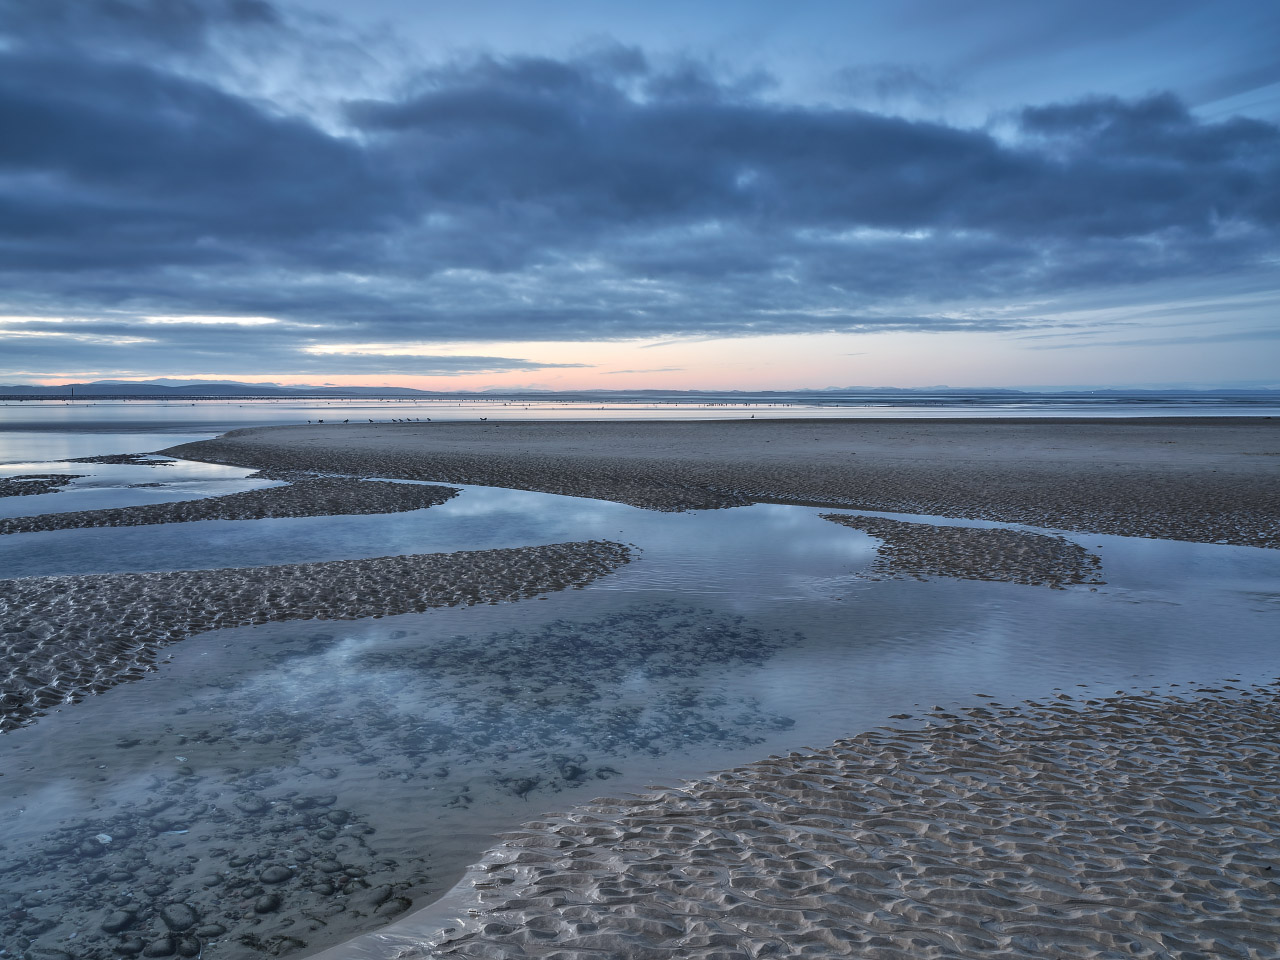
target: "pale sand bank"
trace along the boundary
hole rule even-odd
[[[217,439],[172,448],[167,455],[260,468],[292,469],[509,487],[612,500],[659,510],[727,507],[763,500],[1015,522],[1059,529],[1280,548],[1280,421],[1263,418],[1126,420],[752,420],[689,422],[523,422],[309,425],[238,430]]]
[[[918,578],[939,577],[1012,582],[1063,589],[1068,584],[1104,583],[1098,577],[1101,559],[1062,537],[1017,530],[948,526],[844,514],[823,514],[823,519],[870,533],[882,541],[872,576]]]
[[[298,476],[286,485],[190,500],[0,519],[0,535],[82,528],[127,526],[211,520],[229,520],[394,513],[422,509],[445,502],[457,494],[458,490],[440,486],[308,476]]]
[[[6,671],[0,678],[0,731],[11,730],[58,704],[71,703],[142,675],[154,665],[164,645],[208,630],[298,619],[354,619],[419,612],[431,607],[515,600],[590,582],[629,561],[629,549],[617,543],[595,541],[544,546],[256,567],[150,573],[36,577],[0,580],[0,660]]]
[[[923,731],[876,730],[815,752],[776,757],[680,787],[628,800],[602,799],[508,833],[470,873],[447,903],[464,920],[429,938],[422,922],[447,916],[437,910],[324,955],[353,957],[742,958],[797,956],[1079,958],[1275,958],[1280,928],[1280,696],[1273,688],[1199,691],[1188,699],[1146,695],[975,708],[958,715],[936,713]]]

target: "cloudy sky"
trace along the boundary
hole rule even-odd
[[[406,0],[0,0],[0,382],[62,382],[103,378],[198,377],[304,383],[395,384],[428,388],[791,388],[857,385],[1280,385],[1280,5],[1266,0],[1078,0],[654,1]]]

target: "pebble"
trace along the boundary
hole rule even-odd
[[[195,936],[204,939],[210,939],[219,937],[226,933],[226,927],[219,923],[210,923],[198,926],[194,932]]]
[[[266,801],[259,797],[253,796],[246,796],[235,800],[234,805],[245,814],[254,815],[263,813],[268,809],[269,805]]]
[[[113,948],[116,953],[125,956],[132,957],[142,953],[145,948],[144,942],[140,939],[135,937],[131,937],[114,944]]]
[[[29,948],[23,954],[25,960],[74,960],[74,955],[65,951],[55,948],[36,945]]]
[[[261,914],[265,914],[274,912],[279,909],[282,903],[282,898],[277,894],[276,893],[265,894],[257,898],[254,903],[254,912]]]
[[[178,940],[176,947],[177,952],[180,956],[187,957],[196,957],[200,955],[202,947],[200,942],[197,938],[190,936],[184,936]]]
[[[124,929],[132,923],[135,918],[133,914],[125,911],[116,911],[109,914],[100,924],[102,931],[109,933],[117,933]]]
[[[262,871],[259,876],[259,880],[264,883],[271,884],[281,883],[290,879],[293,874],[288,868],[277,865],[273,865]]]
[[[391,898],[380,905],[375,911],[376,915],[385,918],[396,916],[404,912],[412,905],[412,901],[404,897],[397,896]]]
[[[175,903],[164,906],[160,912],[161,919],[170,931],[180,932],[195,926],[199,919],[198,915],[192,907],[184,903]]]
[[[143,951],[144,957],[167,957],[173,955],[176,950],[176,943],[174,938],[170,935],[165,935],[147,944]]]

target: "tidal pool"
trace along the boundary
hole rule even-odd
[[[769,505],[685,514],[658,514],[613,503],[465,486],[459,497],[427,510],[394,515],[200,523],[0,536],[0,576],[254,565],[607,538],[634,545],[634,562],[588,587],[524,601],[351,622],[301,621],[214,632],[176,644],[158,670],[0,738],[0,956],[99,957],[168,949],[221,958],[312,952],[402,917],[446,891],[500,830],[602,794],[613,796],[856,733],[904,713],[920,719],[933,706],[1147,688],[1269,681],[1279,674],[1280,553],[1249,548],[1070,535],[1102,558],[1102,585],[1058,590],[1000,582],[873,580],[874,538],[820,519],[816,508]],[[100,489],[125,496],[141,466],[117,472],[83,464]],[[209,493],[239,490],[245,471],[190,477]]]

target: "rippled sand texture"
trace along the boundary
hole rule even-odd
[[[778,757],[636,800],[601,800],[510,834],[469,872],[478,908],[470,919],[406,954],[446,957],[666,958],[844,956],[887,958],[976,957],[1043,958],[1274,958],[1280,938],[1280,698],[1270,689],[1190,700],[1143,696],[970,709],[964,717],[938,713],[925,731],[877,730],[814,753]]]
[[[79,475],[53,474],[32,474],[0,479],[0,497],[4,497],[45,494],[57,491],[79,477]]]
[[[867,532],[883,541],[874,571],[882,576],[924,579],[932,577],[1001,581],[1061,588],[1069,584],[1104,583],[1096,576],[1102,560],[1064,537],[1012,530],[943,526],[856,515],[824,514],[823,519]]]
[[[0,519],[0,535],[93,527],[112,527],[212,520],[237,520],[309,516],[377,514],[412,511],[443,503],[457,494],[454,488],[431,485],[309,476],[297,479],[285,485],[193,500]]]
[[[1022,419],[1002,420],[794,420],[427,423],[305,425],[235,430],[217,439],[174,447],[166,455],[229,464],[500,486],[612,500],[658,510],[702,509],[772,501],[894,513],[913,513],[1021,523],[1047,528],[1280,548],[1280,475],[1272,459],[1280,453],[1280,418],[1076,419]]]
[[[31,822],[12,805],[0,812],[0,956],[21,956],[27,943],[87,960],[168,947],[219,960],[242,960],[333,946],[443,893],[486,842],[463,851],[453,837],[460,831],[475,835],[498,811],[529,803],[507,825],[551,804],[563,806],[595,796],[637,756],[674,754],[712,744],[745,747],[792,723],[745,697],[712,689],[717,677],[746,665],[760,666],[795,636],[754,628],[739,617],[656,603],[585,621],[554,620],[534,627],[454,636],[438,628],[415,634],[388,628],[374,642],[350,646],[331,623],[254,652],[261,675],[197,688],[147,726],[90,750],[84,767],[141,770],[144,785],[123,795],[87,786],[88,798],[47,833],[17,841],[13,834]],[[83,776],[73,758],[63,757],[64,766]],[[8,788],[25,772],[10,768]],[[183,918],[174,929],[173,904]]]
[[[0,682],[0,730],[10,730],[56,704],[74,702],[124,681],[138,678],[156,662],[160,646],[207,630],[297,619],[355,619],[423,611],[429,607],[514,600],[593,581],[629,561],[629,550],[618,543],[595,541],[544,546],[256,567],[152,573],[35,577],[0,581],[0,660],[9,670]]]

